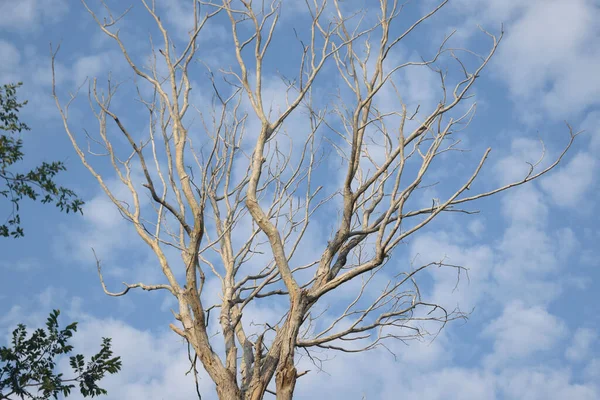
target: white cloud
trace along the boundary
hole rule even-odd
[[[505,27],[505,37],[493,62],[493,69],[507,83],[514,100],[518,105],[522,120],[530,122],[539,121],[542,113],[546,119],[559,120],[579,114],[587,107],[598,103],[600,92],[600,80],[596,72],[600,63],[600,51],[589,44],[598,41],[600,33],[597,23],[600,17],[600,12],[594,0],[533,0],[529,1],[509,0],[460,0],[452,3],[453,10],[466,19],[462,29],[474,37],[476,23],[495,31],[503,23]]]
[[[500,253],[499,262],[494,269],[494,277],[498,284],[496,296],[507,298],[520,299],[529,304],[546,304],[559,296],[562,290],[564,281],[560,279],[555,279],[555,275],[567,262],[566,258],[578,245],[577,237],[571,229],[556,230],[553,235],[547,230],[550,210],[548,199],[537,187],[536,183],[530,184],[513,189],[502,197],[502,212],[509,224],[497,246]],[[521,160],[526,159],[533,161],[540,156],[534,152],[541,150],[533,140],[516,140],[512,146],[512,155],[503,159],[496,165],[497,177],[501,183],[517,180],[525,175],[525,171],[519,171],[519,165],[527,167]]]
[[[109,375],[100,384],[109,391],[106,400],[117,399],[148,399],[152,400],[173,399],[188,399],[196,396],[192,374],[184,375],[190,366],[187,356],[186,347],[172,331],[161,331],[157,333],[137,329],[121,321],[110,319],[99,319],[89,316],[77,316],[79,321],[78,330],[71,342],[75,348],[74,352],[88,356],[97,352],[102,337],[112,337],[112,348],[115,354],[121,357],[123,364],[121,372],[115,375]],[[213,385],[206,375],[202,372],[199,382],[203,399],[215,399]],[[59,364],[59,368],[67,376],[71,375],[67,360]],[[70,397],[76,399],[83,399],[78,392]]]
[[[590,154],[582,152],[577,154],[568,164],[560,168],[541,180],[541,186],[551,197],[556,204],[563,207],[580,208],[590,201],[588,194],[594,189],[596,182],[596,175],[598,167],[598,162],[596,158]]]
[[[557,242],[557,247],[556,254],[558,259],[562,262],[569,261],[568,257],[572,255],[576,249],[580,246],[580,243],[572,229],[568,228],[561,228],[555,232],[554,237]]]
[[[580,255],[580,262],[585,265],[594,266],[596,266],[594,267],[600,266],[600,257],[597,249],[583,249]]]
[[[431,373],[412,376],[405,381],[403,385],[385,385],[384,389],[380,398],[385,399],[394,399],[398,398],[398,393],[402,393],[402,397],[424,400],[464,400],[487,399],[495,399],[495,383],[493,377],[485,374],[479,371],[460,368],[445,368]]]
[[[569,369],[565,368],[557,370],[541,366],[521,367],[509,367],[496,372],[477,368],[468,368],[453,366],[441,366],[425,371],[403,362],[395,362],[383,350],[357,355],[342,354],[323,364],[325,372],[313,371],[299,380],[295,397],[299,399],[328,398],[336,399],[345,398],[395,400],[400,392],[403,397],[424,400],[514,399],[543,400],[550,399],[554,400],[573,399],[591,400],[597,398],[598,390],[592,379],[583,381],[574,379]],[[360,361],[356,362],[356,357],[360,357]]]
[[[470,233],[479,238],[485,231],[486,230],[485,225],[481,218],[473,220],[468,224],[468,226],[467,227]]]
[[[194,26],[194,15],[192,2],[181,0],[164,0],[159,3],[164,9],[163,15],[170,25],[169,28],[175,31],[178,39],[188,43],[190,34]],[[217,41],[221,41],[230,34],[226,26],[216,23],[214,19],[205,24],[198,37],[199,42]],[[206,12],[211,12],[215,10],[209,10],[207,5]]]
[[[328,353],[314,353],[316,359],[327,359],[324,363],[314,366],[306,356],[299,360],[298,371],[311,370],[298,381],[295,397],[300,400],[318,398],[357,398],[390,400],[396,399],[400,391],[406,397],[426,400],[465,399],[572,399],[584,400],[597,398],[598,392],[593,383],[599,371],[597,359],[593,359],[586,367],[585,378],[574,382],[568,367],[556,370],[534,364],[527,367],[506,364],[493,371],[477,365],[469,368],[460,366],[452,359],[458,350],[444,332],[435,342],[412,342],[409,347],[399,342],[388,342],[390,349],[399,356],[396,360],[383,348],[360,354]],[[78,320],[78,331],[71,340],[76,352],[89,356],[97,352],[102,337],[112,337],[114,354],[122,357],[123,371],[103,379],[101,386],[108,390],[107,400],[118,399],[183,399],[195,397],[193,376],[184,374],[190,368],[186,347],[174,333],[164,328],[150,331],[136,328],[129,323],[111,318],[97,318],[87,313],[80,302],[74,300],[66,313],[69,321]],[[513,302],[496,322],[495,331],[490,334],[496,339],[494,356],[522,357],[533,352],[554,348],[565,331],[560,322],[541,309],[527,307]],[[27,322],[30,327],[41,326],[46,315],[34,319],[29,306],[15,308],[0,320],[0,326],[4,327],[15,322]],[[214,386],[202,370],[199,377],[200,391],[204,399],[216,400]],[[52,298],[65,302],[65,290],[52,288],[35,297],[34,302],[41,304]],[[59,364],[59,371],[71,376],[67,361],[63,359]],[[215,351],[220,352],[222,346],[217,338]],[[70,396],[76,400],[83,399],[77,392]],[[486,355],[480,353],[481,360]]]
[[[451,267],[431,268],[430,273],[434,281],[431,297],[427,297],[427,301],[431,301],[451,309],[458,305],[463,311],[469,311],[478,304],[485,294],[489,292],[490,280],[494,265],[492,249],[486,246],[469,246],[461,247],[452,242],[448,236],[443,234],[433,235],[423,235],[414,240],[411,247],[411,259],[415,259],[416,267],[431,262],[443,261],[448,264],[459,265],[468,269],[468,280],[463,270],[459,277],[457,269]]]
[[[55,252],[61,259],[80,262],[88,267],[90,262],[94,261],[92,249],[94,249],[98,257],[106,262],[117,258],[118,250],[129,249],[130,255],[133,249],[138,249],[142,243],[133,229],[132,225],[121,216],[116,208],[102,191],[85,203],[83,225],[77,224],[60,225],[59,230],[61,234],[54,238]],[[116,191],[118,199],[128,199],[124,190]],[[119,194],[124,194],[120,198]]]
[[[97,54],[82,56],[76,60],[72,67],[72,78],[75,85],[78,86],[84,83],[87,78],[91,80],[96,77],[98,78],[99,82],[103,82],[104,78],[102,75],[109,71],[114,72],[122,66],[122,55],[114,51],[105,51]]]
[[[494,176],[499,183],[503,185],[521,180],[528,174],[530,167],[529,163],[534,164],[540,159],[543,154],[544,149],[540,141],[520,137],[512,140],[509,154],[499,160],[494,166],[493,170],[495,175]],[[547,159],[548,155],[543,158]]]
[[[444,268],[431,270],[434,284],[431,294],[433,300],[452,308],[456,303],[464,310],[468,310],[479,303],[483,297],[498,304],[504,304],[508,299],[521,300],[530,305],[547,304],[561,294],[566,280],[556,279],[556,275],[568,264],[568,259],[579,246],[579,242],[574,232],[567,228],[557,230],[553,233],[547,232],[547,217],[549,210],[540,192],[532,184],[507,193],[502,200],[502,210],[509,224],[494,245],[482,245],[464,241],[459,233],[440,232],[416,237],[411,244],[411,259],[420,254],[416,261],[419,265],[432,261],[438,261],[444,258],[447,263],[469,267],[469,284],[463,275],[455,291],[457,276],[455,270]],[[486,308],[479,311],[489,310],[493,303],[488,302]]]
[[[29,333],[30,333],[39,327],[43,326],[48,316],[46,310],[41,311],[39,307],[35,310],[31,310],[28,306],[23,305],[13,305],[0,319],[0,343],[3,345],[10,342],[13,330],[16,329],[18,324],[25,324]]]
[[[587,365],[585,368],[584,373],[587,379],[598,382],[599,380],[600,382],[600,358],[593,358]]]
[[[13,270],[23,272],[30,272],[33,270],[37,269],[41,266],[41,262],[37,258],[25,256],[17,260],[9,262],[5,260],[0,261],[0,267],[9,270]]]
[[[549,211],[548,206],[544,200],[544,195],[531,184],[511,189],[502,199],[502,212],[508,220],[515,224],[520,224],[529,225],[529,228],[542,226],[546,222]]]
[[[26,120],[33,120],[52,117],[59,117],[49,89],[52,82],[52,76],[48,58],[41,55],[39,49],[32,45],[16,46],[10,42],[0,39],[0,58],[2,62],[0,66],[0,82],[9,83],[23,82],[23,86],[18,90],[17,97],[21,100],[27,99],[28,105],[21,111]],[[59,86],[70,76],[70,71],[58,61],[55,66],[56,82]]]
[[[54,243],[56,252],[59,257],[68,260],[89,262],[93,261],[93,248],[100,259],[115,259],[117,250],[127,248],[132,249],[132,243],[138,244],[138,239],[129,224],[103,200],[95,201],[96,197],[90,202],[90,207],[84,208],[84,217],[88,222],[85,226],[69,225],[60,226],[61,235],[55,238]],[[119,223],[117,218],[121,218]]]
[[[63,288],[58,288],[51,286],[49,286],[41,292],[38,296],[38,300],[41,306],[46,309],[53,309],[57,308],[56,304],[66,297],[66,290]]]
[[[0,64],[0,79],[4,85],[4,83],[14,82],[19,81],[21,77],[17,70],[20,64],[21,56],[20,51],[11,43],[5,40],[0,39],[0,58],[2,61]]]
[[[573,383],[569,370],[552,370],[548,368],[539,368],[524,368],[511,370],[504,372],[499,380],[499,384],[506,399],[539,400],[559,400],[566,399],[589,400],[598,399],[598,390],[591,383],[583,384]]]
[[[528,304],[545,304],[557,298],[563,287],[563,282],[555,277],[563,265],[560,261],[561,254],[555,238],[547,234],[543,228],[521,223],[513,223],[505,232],[497,247],[500,252],[500,261],[494,266],[493,275],[497,283],[495,290],[495,296],[499,299],[519,299],[524,301]]]
[[[581,111],[584,107],[597,102],[600,94],[600,83],[596,71],[600,63],[600,54],[597,48],[588,46],[598,40],[597,22],[599,15],[597,8],[592,1],[584,0],[565,1],[554,0],[541,2],[531,2],[514,24],[509,24],[507,36],[499,52],[497,67],[508,83],[511,92],[519,98],[525,99],[533,105],[537,104],[554,119],[563,118]]]
[[[4,29],[16,31],[34,31],[39,29],[41,23],[45,23],[49,22],[54,23],[59,21],[68,13],[68,4],[67,0],[21,0],[17,1],[4,1],[0,2],[0,29]]]
[[[538,306],[528,307],[523,302],[517,301],[509,304],[505,307],[501,316],[490,323],[483,331],[483,336],[494,338],[494,352],[485,359],[490,366],[498,366],[516,360],[522,360],[538,352],[549,351],[566,335],[567,329],[564,323],[556,317],[550,314],[543,308]]]
[[[594,154],[598,154],[600,151],[600,111],[593,111],[588,114],[584,120],[581,125],[581,129],[586,130],[585,136],[591,136],[590,141],[590,149]]]
[[[84,214],[84,219],[97,226],[100,228],[113,229],[123,221],[123,217],[119,213],[117,208],[107,196],[102,193],[86,203],[86,207],[89,211]]]
[[[566,349],[565,356],[569,361],[580,361],[584,360],[589,357],[590,353],[590,348],[593,343],[598,337],[597,332],[591,329],[587,328],[579,328],[573,336],[572,342],[568,348]]]
[[[438,74],[426,67],[408,67],[403,70],[396,79],[398,83],[398,89],[409,110],[414,110],[419,105],[425,116],[441,100],[441,85]],[[391,105],[398,104],[395,98]],[[394,90],[388,85],[386,86],[389,91]],[[416,56],[412,58],[419,59]]]

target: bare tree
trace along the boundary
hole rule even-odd
[[[100,124],[96,135],[86,132],[89,147],[82,145],[67,117],[70,103],[61,104],[54,85],[53,93],[66,131],[80,158],[124,217],[155,254],[166,284],[129,283],[121,293],[107,290],[98,261],[98,270],[105,293],[120,297],[133,289],[169,291],[179,305],[170,328],[187,341],[215,385],[219,399],[261,399],[269,392],[281,400],[292,398],[298,378],[307,372],[295,369],[299,354],[312,355],[314,350],[360,352],[386,345],[386,341],[420,339],[465,314],[422,298],[417,279],[421,272],[433,266],[464,269],[444,261],[400,267],[387,263],[401,243],[444,213],[473,213],[468,204],[534,180],[558,165],[577,134],[570,130],[569,142],[553,163],[531,163],[529,172],[519,180],[495,189],[489,181],[472,189],[491,151],[485,150],[458,184],[450,178],[444,188],[455,187],[445,198],[424,204],[421,189],[433,183],[434,159],[447,169],[456,164],[445,153],[467,156],[459,145],[476,109],[469,92],[497,49],[502,37],[481,29],[481,37],[489,39],[489,49],[484,55],[449,45],[452,34],[444,38],[428,58],[399,61],[395,49],[444,7],[445,0],[408,25],[399,0],[380,0],[374,9],[352,10],[350,3],[339,0],[305,0],[305,14],[294,23],[307,22],[301,29],[279,24],[284,9],[299,2],[237,0],[189,1],[194,14],[187,44],[178,47],[153,1],[140,0],[159,33],[161,44],[158,50],[153,45],[149,65],[138,64],[116,29],[129,10],[116,17],[103,1],[102,17],[83,0],[83,4],[104,34],[116,43],[135,78],[139,102],[149,115],[148,132],[140,137],[141,128],[128,126],[121,108],[111,105],[120,85],[110,80],[102,90],[95,79],[90,82],[89,102]],[[231,50],[238,65],[214,69],[202,60],[200,40],[212,22],[230,25]],[[404,70],[420,68],[439,77],[438,104],[416,104],[406,97],[402,82]],[[280,76],[283,87],[278,110],[266,103],[266,79],[287,68],[294,61],[294,77]],[[130,191],[129,199],[119,198],[94,165],[96,157],[110,161],[120,182]],[[248,311],[252,305],[267,301],[285,310],[271,320],[258,320]],[[295,34],[295,42],[286,44],[289,59],[269,52],[281,34]],[[331,229],[328,240],[314,247],[309,228],[319,220],[324,229]],[[220,285],[219,300],[213,304],[206,283],[217,280]],[[207,99],[206,104],[193,104],[192,87]],[[218,313],[218,336],[211,333],[211,313]],[[348,304],[328,307],[343,294]],[[172,248],[181,253],[180,262],[167,255]],[[200,64],[206,70],[202,76],[189,72]],[[122,138],[131,148],[122,156]]]

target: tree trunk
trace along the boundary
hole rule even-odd
[[[294,365],[294,360],[293,351],[283,362],[276,374],[276,400],[291,400],[293,396],[294,391],[297,378],[297,371]]]
[[[217,385],[216,389],[218,397],[221,400],[243,400],[241,394],[240,390],[235,386],[231,385],[219,386]]]
[[[285,332],[282,343],[279,362],[277,367],[275,380],[276,382],[276,400],[290,400],[292,399],[297,379],[297,372],[294,362],[295,348],[296,342],[305,311],[310,306],[305,298],[302,294],[299,298],[292,300],[292,306],[290,311],[289,324]]]

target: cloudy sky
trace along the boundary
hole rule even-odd
[[[443,305],[474,311],[468,321],[452,323],[433,341],[387,344],[396,357],[383,347],[364,354],[323,354],[320,368],[301,358],[299,368],[312,370],[298,381],[296,398],[363,399],[600,399],[600,296],[595,286],[600,283],[600,235],[597,197],[600,168],[600,46],[600,8],[596,0],[452,0],[390,57],[396,61],[429,54],[443,36],[456,29],[453,47],[484,49],[487,43],[476,25],[497,33],[503,23],[506,35],[491,65],[473,90],[479,108],[463,142],[475,153],[464,157],[468,167],[487,145],[494,149],[481,178],[491,186],[519,179],[540,153],[540,137],[545,142],[547,158],[555,157],[569,138],[565,120],[577,130],[585,130],[559,167],[536,182],[479,203],[480,215],[445,217],[406,242],[386,268],[404,268],[417,258],[422,263],[443,258],[469,268],[469,281],[462,278],[455,291],[456,275],[436,268],[425,279],[426,296]],[[188,399],[195,394],[185,345],[168,327],[175,301],[160,293],[135,293],[119,298],[105,296],[98,281],[92,247],[103,261],[107,283],[116,291],[121,281],[157,283],[162,280],[156,261],[81,164],[69,142],[51,96],[50,43],[62,45],[57,62],[57,84],[63,100],[89,77],[131,76],[116,46],[102,34],[78,0],[3,0],[0,6],[0,83],[23,81],[19,97],[30,101],[20,116],[33,130],[25,134],[26,168],[45,160],[65,160],[69,170],[60,177],[61,183],[74,188],[86,201],[83,216],[62,215],[52,207],[28,203],[21,204],[26,238],[0,240],[0,341],[4,341],[17,323],[40,326],[53,308],[62,309],[62,322],[80,321],[80,329],[73,341],[78,351],[94,353],[103,336],[113,337],[115,352],[123,357],[123,372],[104,380],[110,399]],[[229,28],[219,20],[201,34],[201,58],[210,66],[235,66]],[[122,24],[123,36],[140,61],[148,57],[150,20],[137,0],[129,0],[136,6]],[[437,102],[440,83],[423,71],[402,74],[398,82],[407,103],[425,105]],[[283,18],[271,51],[283,54],[294,37],[292,28],[304,28],[301,1],[285,0]],[[176,41],[186,37],[189,26],[188,0],[165,0],[156,2]],[[264,86],[273,105],[284,100],[277,71],[289,68],[290,59],[272,56]],[[70,114],[77,127],[98,130],[87,102],[87,86]],[[123,96],[115,105],[141,133],[148,125],[144,114],[133,107],[133,96]],[[327,241],[326,216],[316,222],[303,254],[316,254]],[[432,0],[412,0],[400,25],[408,24],[436,2]],[[281,305],[264,303],[250,311],[255,320],[278,317]],[[426,202],[444,193],[444,182],[454,182],[446,166],[435,171],[443,186],[423,195]],[[215,399],[209,379],[201,373],[199,386],[204,399]],[[121,193],[108,163],[99,168]],[[346,7],[369,7],[369,0],[345,0]],[[323,93],[336,89],[334,77],[317,88]],[[192,81],[202,87],[207,74],[198,73]],[[206,103],[201,91],[193,96],[199,107]],[[123,1],[111,1],[116,10],[123,10]],[[88,1],[97,10],[97,1]]]

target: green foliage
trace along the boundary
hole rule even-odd
[[[61,171],[66,169],[63,162],[44,162],[39,166],[26,173],[13,172],[8,169],[23,158],[22,141],[17,135],[31,129],[24,123],[19,121],[18,112],[27,102],[19,103],[16,98],[16,92],[21,83],[17,84],[7,84],[0,87],[0,195],[9,199],[12,204],[12,211],[5,224],[0,225],[0,236],[6,237],[11,236],[16,238],[24,235],[19,214],[19,202],[24,198],[29,198],[33,200],[40,198],[42,203],[53,203],[63,211],[67,213],[80,211],[83,203],[72,190],[57,185],[53,179]]]
[[[62,330],[58,330],[58,322],[59,310],[54,310],[50,315],[46,323],[47,331],[43,329],[37,329],[28,340],[26,328],[22,323],[12,333],[12,348],[0,347],[0,399],[25,399],[44,400],[53,397],[57,399],[59,394],[68,397],[77,382],[81,393],[84,397],[93,397],[108,393],[96,384],[107,374],[116,374],[121,368],[120,357],[114,357],[111,348],[111,339],[104,338],[99,352],[86,364],[84,356],[80,354],[70,357],[70,364],[76,375],[74,378],[64,379],[62,374],[55,374],[56,357],[70,353],[74,348],[67,343],[77,329],[77,323],[72,323]]]

